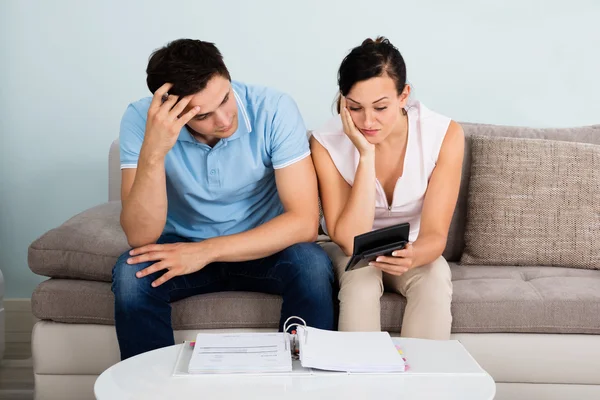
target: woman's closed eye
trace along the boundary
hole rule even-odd
[[[383,111],[388,108],[387,107],[387,106],[383,107],[378,107],[374,109],[377,111]],[[361,109],[362,108],[349,107],[349,110],[354,111],[360,111]]]

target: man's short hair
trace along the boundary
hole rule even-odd
[[[224,63],[221,53],[213,43],[190,39],[178,39],[153,52],[149,59],[147,70],[147,84],[149,89],[153,93],[164,84],[168,82],[174,84],[168,93],[180,96],[185,96],[197,93],[204,90],[209,80],[216,76],[221,76],[231,81],[229,72]]]

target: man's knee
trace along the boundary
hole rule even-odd
[[[301,285],[303,290],[311,293],[315,295],[323,295],[330,296],[334,278],[331,260],[320,246],[314,243],[298,243],[284,250],[285,254],[293,268],[293,273],[291,277],[291,284]]]
[[[149,276],[142,278],[137,278],[136,273],[151,265],[153,263],[128,264],[126,260],[130,257],[127,251],[121,255],[113,268],[112,275],[112,290],[115,296],[116,303],[127,308],[134,308],[144,301],[144,298],[149,295],[153,278]]]

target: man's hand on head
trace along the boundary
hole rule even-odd
[[[192,95],[186,96],[180,99],[179,96],[167,94],[173,85],[170,83],[166,83],[156,90],[149,108],[145,131],[145,136],[141,151],[150,157],[163,158],[175,144],[182,128],[201,110],[199,106],[194,107],[184,114],[182,114],[192,98]]]

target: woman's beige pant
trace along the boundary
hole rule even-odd
[[[452,288],[450,267],[442,256],[430,264],[414,268],[399,276],[387,274],[376,268],[369,266],[345,273],[345,267],[349,259],[335,243],[329,242],[321,244],[332,260],[340,288],[338,297],[340,305],[338,329],[342,331],[381,331],[380,312],[380,300],[385,288],[407,297],[407,302],[402,323],[401,336],[443,340],[449,339],[452,321],[451,310]]]

